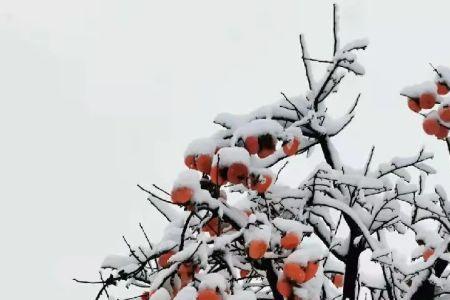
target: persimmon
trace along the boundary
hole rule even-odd
[[[444,83],[438,82],[437,85],[437,93],[440,95],[446,95],[449,91],[449,87]]]
[[[449,129],[444,126],[440,125],[439,128],[438,132],[434,135],[439,139],[443,139],[447,137],[449,133]]]
[[[344,282],[344,276],[341,274],[335,274],[333,277],[332,281],[334,285],[338,288],[342,287]]]
[[[240,272],[240,277],[243,278],[248,277],[248,276],[250,273],[250,271],[248,270],[241,269]]]
[[[315,275],[317,271],[319,266],[317,262],[308,262],[305,272],[305,281],[307,281],[313,278]]]
[[[283,144],[283,153],[284,151],[285,155],[290,156],[295,155],[297,151],[298,151],[300,146],[300,141],[296,138],[294,138],[284,143]]]
[[[189,155],[185,157],[184,162],[187,167],[191,169],[196,169],[195,156],[193,155]]]
[[[428,117],[424,119],[423,124],[423,128],[426,134],[430,135],[434,135],[439,131],[440,125],[437,119],[436,118],[432,118]]]
[[[175,252],[173,251],[169,251],[161,255],[158,259],[158,263],[160,267],[165,268],[168,266],[168,260],[171,259],[169,258],[175,254]]]
[[[250,177],[250,187],[251,189],[256,191],[260,194],[265,193],[270,186],[272,182],[272,180],[271,176],[259,174],[259,175],[252,174]]]
[[[211,235],[209,236],[217,236],[219,233],[219,229],[220,231],[219,225],[220,223],[218,218],[216,217],[215,217],[210,220],[202,227],[202,231],[207,232]]]
[[[216,293],[216,291],[209,289],[206,289],[199,291],[197,296],[197,300],[220,300],[222,299],[221,296]]]
[[[438,111],[439,116],[442,121],[446,122],[450,122],[450,107],[448,106],[444,106],[446,107],[441,107]]]
[[[298,264],[294,263],[285,263],[284,267],[283,268],[284,275],[289,279],[296,282],[297,283],[303,283],[305,280],[305,272],[302,267]]]
[[[436,99],[434,94],[432,93],[423,93],[420,97],[419,99],[420,107],[424,109],[431,109],[436,103]]]
[[[180,278],[182,288],[183,287],[190,283],[192,281],[194,274],[194,272],[197,273],[199,272],[199,268],[197,264],[195,267],[192,263],[186,262],[182,264],[178,267],[177,273]]]
[[[265,134],[258,137],[259,148],[258,155],[260,158],[264,158],[269,156],[275,152],[276,147],[276,143],[274,139],[271,134]]]
[[[283,278],[277,282],[277,289],[280,294],[286,298],[288,298],[292,295],[293,291],[293,288],[286,278]]]
[[[197,157],[195,162],[197,170],[202,172],[203,173],[209,174],[211,170],[212,158],[211,156],[206,154],[202,154]]]
[[[250,136],[246,138],[244,143],[245,145],[246,150],[250,153],[248,154],[257,154],[259,150],[259,147],[258,138],[254,136]]]
[[[434,249],[430,248],[427,248],[423,253],[423,258],[425,262],[429,260],[428,259],[434,254]]]
[[[250,258],[255,259],[259,259],[263,257],[266,252],[268,248],[268,244],[264,241],[262,240],[254,240],[250,242],[248,252]]]
[[[227,176],[227,180],[232,183],[234,184],[245,183],[246,180],[248,176],[248,167],[245,165],[241,163],[233,163],[228,169]]]
[[[273,154],[276,151],[273,149],[261,149],[258,153],[258,157],[263,158],[265,158]]]
[[[173,190],[172,189],[171,196],[172,202],[178,204],[185,204],[190,201],[193,195],[193,192],[191,188],[185,187],[181,187]]]
[[[300,241],[300,237],[296,233],[292,232],[287,232],[281,239],[280,243],[282,248],[290,250],[294,249],[299,245]]]
[[[412,109],[412,111],[417,113],[421,111],[421,108],[417,100],[412,99],[408,99],[408,106],[411,111]]]
[[[141,300],[148,300],[150,299],[150,295],[151,297],[155,292],[154,290],[152,293],[148,292],[144,292],[140,297]]]
[[[220,169],[219,170],[217,166],[212,166],[210,174],[211,181],[215,184],[220,185],[222,185],[226,183],[226,171],[224,176],[223,172],[228,170],[226,168]]]

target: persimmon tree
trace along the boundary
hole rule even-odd
[[[328,106],[331,97],[336,100],[339,88],[347,78],[364,75],[364,67],[358,63],[357,55],[367,49],[368,41],[361,39],[343,45],[339,39],[336,4],[333,11],[333,38],[331,58],[316,58],[309,55],[304,38],[300,34],[300,44],[308,88],[302,96],[288,97],[283,93],[278,101],[243,115],[224,113],[217,116],[213,122],[223,127],[212,136],[192,141],[187,147],[184,158],[186,169],[180,171],[169,192],[155,185],[148,187],[138,186],[147,194],[149,203],[168,220],[161,241],[150,241],[142,225],[144,244],[139,246],[132,245],[124,238],[130,254],[125,256],[111,255],[104,260],[99,281],[77,281],[100,285],[96,298],[118,299],[113,296],[117,289],[129,292],[128,299],[190,300],[285,299],[291,300],[372,299],[434,299],[446,293],[446,278],[441,276],[447,264],[450,223],[448,216],[450,206],[443,188],[438,186],[430,191],[425,188],[425,179],[436,171],[428,164],[434,156],[420,149],[410,157],[393,159],[380,165],[373,165],[374,147],[370,150],[366,164],[360,167],[348,166],[339,159],[339,151],[333,146],[333,137],[341,134],[354,118],[360,95],[355,91],[355,101],[341,117],[330,117]],[[286,166],[286,159],[307,159],[309,150],[319,148],[325,158],[306,178],[298,178],[299,185],[289,186],[278,181],[278,176]],[[400,234],[412,233],[418,242],[411,261],[392,249],[386,237],[393,232]],[[419,93],[404,92],[410,97],[410,106],[417,112],[424,102],[429,109],[431,100],[415,102]],[[373,276],[363,276],[361,270],[366,264],[361,258],[363,253],[370,253]],[[321,78],[313,78],[313,64],[324,64],[328,67]],[[431,88],[436,103],[445,103]],[[439,114],[440,118],[448,116],[446,111]]]

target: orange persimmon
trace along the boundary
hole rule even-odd
[[[438,111],[439,116],[442,121],[446,122],[450,122],[450,107],[448,106],[444,106],[446,107],[441,107]]]
[[[241,163],[234,163],[228,168],[227,175],[227,180],[232,183],[234,184],[245,183],[248,176],[248,167],[245,165]]]
[[[288,298],[292,295],[293,291],[293,289],[291,285],[288,281],[287,279],[283,278],[277,282],[277,289],[280,294],[286,298]]]
[[[434,94],[432,93],[423,93],[420,97],[419,99],[420,107],[424,109],[431,109],[436,103],[436,99]]]
[[[176,189],[172,190],[171,195],[172,202],[178,204],[185,204],[190,201],[193,195],[193,191],[191,188],[185,187],[181,187],[179,188],[174,188]]]
[[[449,91],[449,87],[444,83],[438,82],[437,85],[437,93],[440,95],[446,95]]]
[[[428,117],[429,118],[425,118],[423,122],[423,129],[427,135],[434,135],[439,131],[440,125],[437,119]]]
[[[191,169],[196,169],[195,156],[193,155],[189,155],[185,157],[184,162],[187,167]]]
[[[423,258],[425,262],[429,260],[428,259],[434,254],[434,249],[430,248],[427,248],[423,253]]]
[[[168,266],[168,260],[171,259],[169,258],[175,254],[175,252],[173,251],[169,251],[161,255],[158,259],[158,263],[160,267],[165,268]]]
[[[216,293],[216,291],[209,289],[206,289],[199,291],[197,296],[197,300],[220,300],[222,299],[221,296]]]
[[[226,178],[223,174],[226,169],[218,169],[218,167],[216,166],[212,166],[210,174],[211,181],[215,184],[220,185],[222,185],[226,183]]]
[[[206,154],[201,154],[203,155],[199,155],[196,159],[196,164],[197,170],[202,172],[203,173],[209,174],[211,170],[212,158],[211,156]]]
[[[300,237],[296,233],[292,232],[288,232],[281,238],[280,243],[282,248],[290,250],[294,249],[299,245],[300,241]]]
[[[251,154],[257,154],[259,150],[259,147],[258,138],[254,136],[250,136],[246,138],[244,143],[245,145],[246,150]]]
[[[261,240],[254,240],[250,242],[248,250],[249,257],[253,259],[259,259],[263,257],[266,252],[268,248],[268,244],[265,241]]]
[[[303,283],[305,280],[305,272],[302,267],[298,264],[294,263],[285,263],[283,270],[284,275],[289,279],[296,282],[297,283]]]
[[[305,281],[307,281],[313,278],[315,275],[318,269],[319,265],[317,262],[308,262],[305,272]]]
[[[435,136],[439,139],[443,139],[447,137],[449,133],[449,129],[444,126],[441,125],[440,124],[439,129],[435,134]]]
[[[250,178],[250,187],[251,189],[256,191],[260,194],[265,193],[270,186],[272,182],[272,180],[271,176],[267,175],[256,175],[252,174]]]
[[[334,285],[338,288],[342,287],[344,282],[344,276],[341,274],[335,274],[333,277],[332,281]]]
[[[417,113],[421,111],[421,108],[417,100],[412,99],[408,99],[408,106],[411,111],[412,109],[412,111]]]
[[[284,143],[283,146],[283,153],[284,151],[285,155],[290,156],[295,155],[297,151],[298,151],[300,146],[300,141],[296,138],[294,138],[289,141]]]

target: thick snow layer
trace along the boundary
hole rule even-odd
[[[327,253],[327,250],[325,250],[321,247],[315,243],[310,243],[308,244],[302,243],[298,249],[292,253],[286,258],[285,262],[289,262],[296,263],[300,265],[305,266],[310,262],[318,261],[324,258]]]
[[[199,286],[199,290],[206,289],[210,289],[215,290],[216,288],[220,290],[223,294],[228,288],[227,281],[221,274],[217,273],[208,273],[210,274],[206,274],[201,278],[201,282]]]
[[[268,119],[260,119],[258,120],[254,120],[247,123],[237,128],[235,132],[231,141],[232,145],[236,144],[237,140],[240,138],[244,139],[250,136],[254,136],[257,137],[261,135],[267,134],[271,134],[275,138],[281,134],[283,130],[282,126],[276,121]]]
[[[189,170],[184,171],[180,173],[174,182],[173,187],[173,188],[186,187],[191,188],[194,192],[199,190],[200,188],[200,182],[199,184],[200,178],[200,174],[194,170]]]
[[[427,81],[420,84],[412,85],[402,89],[401,92],[404,95],[406,95],[411,98],[419,98],[421,94],[425,93],[426,92],[432,93],[436,95],[437,93],[437,88],[436,83],[435,83],[431,81]]]
[[[306,225],[294,220],[290,220],[277,217],[273,221],[273,225],[278,229],[284,232],[291,232],[299,234],[299,236],[302,236],[304,232],[312,232],[313,228],[309,225]]]
[[[212,138],[204,138],[202,139],[198,139],[191,142],[188,146],[184,153],[185,157],[189,155],[206,154],[213,156],[215,152],[218,145],[218,141],[216,139]]]
[[[214,157],[212,164],[213,166],[228,167],[234,163],[241,163],[248,167],[249,167],[250,163],[250,156],[248,152],[245,148],[239,147],[225,147],[220,149]]]
[[[171,298],[171,297],[169,293],[166,289],[162,288],[161,288],[157,290],[151,297],[152,300],[170,300]]]
[[[247,246],[251,241],[256,240],[260,240],[265,241],[268,245],[271,238],[272,230],[272,226],[268,222],[266,215],[261,213],[256,213],[249,216],[248,221],[249,224],[247,229],[244,232],[244,238]]]
[[[180,290],[176,296],[173,300],[196,300],[197,296],[197,291],[194,287],[188,286]]]

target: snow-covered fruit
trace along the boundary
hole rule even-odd
[[[449,133],[449,129],[445,126],[441,124],[440,123],[437,117],[432,116],[428,116],[424,119],[423,124],[423,129],[427,135],[435,135],[438,139],[442,139],[447,137]]]
[[[250,136],[245,139],[244,145],[248,152],[253,155],[253,154],[257,154],[259,151],[259,146],[258,137],[254,136]]]
[[[212,160],[212,156],[207,154],[203,154],[199,155],[190,155],[186,156],[184,161],[186,166],[191,169],[194,169],[202,172],[203,173],[209,174],[211,169]]]
[[[197,300],[222,300],[222,298],[216,291],[209,289],[204,289],[200,291],[199,291],[197,296]]]
[[[426,248],[422,255],[425,262],[429,260],[428,259],[434,254],[434,249],[430,248]]]
[[[217,185],[222,185],[226,183],[227,181],[227,176],[228,168],[224,167],[225,168],[219,168],[216,166],[212,166],[210,174],[211,182],[212,182]]]
[[[447,83],[441,82],[439,82],[435,85],[437,85],[437,93],[440,95],[446,95],[449,91],[449,87],[445,84]]]
[[[274,153],[276,149],[276,144],[277,140],[272,134],[266,133],[267,134],[262,134],[258,136],[249,136],[245,138],[244,145],[245,149],[251,154],[257,154],[260,158],[264,158]]]
[[[248,254],[250,258],[255,259],[260,259],[265,256],[264,255],[266,252],[268,248],[268,245],[266,241],[262,240],[253,240],[249,243],[248,250]]]
[[[293,294],[293,288],[289,281],[288,282],[287,278],[284,277],[277,281],[277,289],[278,291],[283,297],[288,298]]]
[[[409,109],[413,111],[414,112],[419,113],[421,110],[421,108],[417,99],[415,99],[409,98],[408,101],[408,105]]]
[[[436,98],[435,94],[428,92],[424,92],[426,93],[421,94],[419,100],[419,104],[422,109],[429,109],[433,108],[436,103]]]
[[[247,270],[241,269],[240,272],[240,276],[241,278],[245,278],[249,276],[250,272],[251,271]]]
[[[288,156],[290,156],[295,155],[300,148],[300,143],[299,139],[294,137],[294,138],[291,139],[287,141],[283,142],[283,146],[282,146],[284,154]]]
[[[247,179],[249,171],[247,166],[241,163],[234,163],[228,168],[227,175],[227,180],[231,183],[236,184],[245,183]]]
[[[299,235],[297,233],[293,232],[288,232],[281,238],[280,243],[281,247],[285,249],[292,250],[296,248],[300,243],[301,240]]]
[[[283,269],[284,276],[288,279],[297,283],[298,284],[305,282],[306,276],[304,269],[298,264],[294,263],[285,263]]]
[[[305,270],[305,281],[307,281],[313,278],[316,274],[318,270],[319,264],[316,262],[310,262],[312,261],[308,262],[307,266]]]
[[[342,287],[344,283],[344,276],[341,274],[335,274],[334,276],[333,274],[332,280],[333,284],[338,288]]]
[[[155,291],[151,292],[151,293],[147,291],[145,292],[140,296],[140,300],[149,300],[151,296],[155,293]]]
[[[191,200],[194,194],[192,189],[188,187],[177,187],[179,188],[174,188],[171,193],[171,198],[173,203],[178,204],[185,204],[191,201]]]
[[[443,122],[450,122],[450,107],[446,105],[446,106],[441,107],[438,111],[439,117]]]
[[[270,134],[265,134],[258,137],[258,141],[259,147],[258,156],[261,158],[265,158],[271,155],[275,152],[276,148],[276,139]]]
[[[158,263],[160,267],[165,268],[169,265],[168,261],[175,253],[175,252],[171,250],[161,255],[158,259]]]
[[[220,232],[220,222],[219,218],[215,217],[213,217],[202,227],[202,231],[204,232],[208,232],[210,235],[211,236],[217,236]]]
[[[185,262],[180,265],[177,271],[177,273],[179,277],[181,282],[181,286],[183,287],[190,283],[193,279],[194,273],[199,273],[200,269],[198,265],[194,265],[193,263]]]
[[[261,174],[251,173],[249,179],[249,186],[251,190],[257,191],[258,194],[262,194],[266,192],[268,190],[272,183],[272,178],[273,177],[268,174]]]
[[[319,266],[317,262],[308,262],[307,266],[305,267],[304,267],[299,264],[292,262],[288,262],[284,264],[283,271],[285,277],[289,280],[298,284],[300,284],[310,280],[311,279],[316,275]]]

